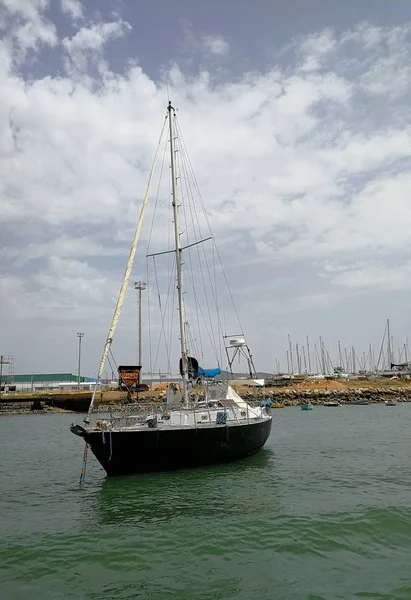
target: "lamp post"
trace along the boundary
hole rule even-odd
[[[141,292],[147,288],[146,283],[142,281],[137,281],[139,282],[134,282],[134,287],[138,294],[138,366],[142,366],[142,345],[141,322]]]
[[[6,377],[4,380],[4,385],[3,382],[3,365],[8,365],[10,364],[10,360],[8,360],[9,357],[1,355],[0,358],[0,397],[1,399],[2,391],[2,383],[4,386],[4,391],[6,391]],[[8,378],[8,383],[10,383],[10,375]]]
[[[84,336],[84,333],[79,332],[77,333],[78,341],[78,390],[80,390],[80,377],[81,359],[81,341]]]

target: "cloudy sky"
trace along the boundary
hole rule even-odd
[[[77,331],[83,331],[83,372],[90,376],[96,372],[121,280],[169,95],[179,111],[179,119],[220,249],[230,258],[225,268],[258,370],[273,370],[277,358],[284,369],[288,335],[301,345],[308,333],[314,343],[320,334],[332,353],[339,339],[343,347],[355,346],[359,356],[371,341],[378,353],[387,316],[391,319],[395,348],[403,344],[409,328],[411,275],[411,124],[411,3],[406,1],[352,0],[333,2],[326,0],[211,0],[202,3],[189,0],[0,0],[0,327],[0,353],[15,355],[16,372],[77,372]],[[135,295],[130,289],[115,345],[118,362],[134,362],[136,342]],[[144,279],[145,258],[137,261],[132,279]]]

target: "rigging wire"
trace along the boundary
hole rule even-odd
[[[196,189],[204,214],[208,229],[211,235],[212,235],[211,225],[206,211],[200,190],[198,184],[186,147],[185,141],[181,131],[178,124],[179,136],[181,140],[182,148],[184,148],[187,160],[192,177],[194,185]],[[228,281],[223,265],[217,243],[213,238],[217,254],[222,271],[228,290],[230,298],[237,320],[239,326],[242,331],[242,327],[238,312],[234,301]]]
[[[204,246],[201,250],[202,250],[205,260],[205,264],[210,286],[214,301],[217,319],[217,326],[219,330],[220,334],[220,341],[223,337],[223,330],[220,317],[216,294],[211,276],[210,269],[205,250]],[[198,194],[201,202],[201,196],[197,185],[195,179],[189,160],[188,153],[187,153],[187,161],[188,165],[187,170],[190,171]],[[203,202],[201,206],[203,212],[208,229],[209,233],[212,234],[211,228],[209,223]],[[181,130],[179,128],[179,134],[182,138]],[[190,175],[188,175],[187,178],[189,182],[190,182]],[[199,261],[201,260],[199,255],[200,249],[198,248]],[[189,184],[191,193],[193,196],[191,189],[191,182]],[[204,280],[204,275],[202,272],[203,282]],[[221,343],[220,345],[220,352],[221,350]],[[208,304],[208,297],[207,302]],[[228,282],[227,285],[228,288]]]
[[[149,351],[149,362],[150,374],[153,375],[152,354],[152,346],[151,323],[151,314],[150,305],[151,307],[150,298],[150,289],[151,287],[150,282],[150,278],[148,264],[148,258],[146,258],[146,270],[147,292],[147,301],[148,307],[147,311],[148,315],[148,329]]]
[[[184,253],[185,268],[184,273],[185,280],[184,293],[186,309],[185,326],[189,346],[196,356],[204,360],[205,350],[209,346],[219,366],[223,364],[227,327],[225,299],[229,299],[233,308],[233,313],[241,330],[241,324],[218,247],[212,235],[210,223],[176,115],[174,114],[176,138],[175,152],[179,189],[178,200],[181,205],[181,220],[180,235],[184,242],[183,246],[196,245],[195,249],[187,249]],[[154,373],[160,357],[160,347],[164,342],[166,362],[171,373],[172,340],[176,319],[175,308],[176,294],[172,284],[175,277],[175,250],[166,250],[167,256],[165,265],[156,262],[153,256],[153,263],[146,262],[148,288],[155,285],[161,325],[158,337],[153,328],[153,315],[150,309],[150,300],[153,296],[148,293],[147,298],[149,305],[148,315],[150,366],[150,372]],[[169,140],[165,142],[147,246],[147,255],[155,239],[153,234],[155,222],[164,218],[171,226],[174,218],[170,215],[171,209],[171,183],[168,177],[168,188],[166,192],[163,179],[166,163],[166,153]],[[201,241],[210,233],[213,240],[210,253]],[[167,234],[161,238],[167,243],[167,248],[171,248],[171,227],[167,227]],[[219,290],[219,283],[225,283],[228,294]],[[164,288],[166,300],[162,300],[160,288]],[[164,276],[164,268],[170,274],[170,278]],[[166,202],[168,207],[167,214],[163,209]],[[150,271],[153,269],[154,280]]]
[[[198,231],[198,242],[203,237],[202,235],[200,223],[196,212],[193,212],[194,204],[190,200],[193,200],[193,196],[190,179],[186,163],[184,160],[184,154],[181,152],[181,169],[184,176],[182,180],[184,181],[189,202],[188,203],[193,229]],[[199,243],[196,248],[202,281],[207,308],[209,314],[210,324],[212,321],[210,310],[210,304],[208,297],[207,290],[200,253],[201,251]],[[192,265],[192,256],[189,252],[189,259]],[[189,245],[190,241],[187,235],[187,242]],[[187,217],[186,219],[186,226],[188,231]],[[178,135],[180,133],[179,127],[177,128]],[[203,246],[202,249],[205,255],[205,250]],[[207,268],[207,259],[205,262]],[[194,285],[194,278],[193,280],[193,287]]]
[[[154,370],[156,369],[159,352],[160,351],[161,339],[164,335],[165,349],[168,369],[171,373],[171,366],[170,349],[167,344],[166,332],[165,323],[165,316],[167,313],[167,309],[170,296],[170,290],[172,281],[174,277],[174,273],[175,269],[173,269],[171,274],[170,274],[168,290],[165,308],[163,313],[160,289],[156,265],[155,257],[153,255],[153,267],[157,290],[157,294],[159,307],[159,311],[161,320],[161,327],[159,337],[154,365]]]
[[[161,207],[166,203],[166,198],[159,204],[160,190],[164,169],[165,160],[167,148],[167,142],[164,146],[160,170],[152,216],[146,249],[146,255],[148,255],[150,251],[154,227],[154,224],[157,213]],[[158,355],[158,349],[153,363],[152,333],[151,322],[151,317],[150,302],[148,308],[149,332],[149,347],[150,373],[153,374],[156,367]],[[148,290],[150,290],[149,279],[150,281],[150,273],[148,256],[146,256],[146,266]],[[161,336],[157,344],[159,345],[161,341]],[[148,296],[148,302],[151,299]],[[166,118],[168,119],[168,113]],[[150,295],[150,291],[148,295]]]
[[[192,301],[188,286],[185,287],[187,314],[188,316],[191,312],[195,314],[198,322],[198,304],[196,300],[196,289],[195,278],[189,275],[194,272],[194,268],[191,251],[189,251],[184,255],[190,266],[190,270],[187,270],[188,276],[190,280],[192,290],[194,297],[194,310],[192,307]],[[194,232],[194,238],[192,239],[189,232],[190,230],[187,215],[187,208],[190,212],[191,216],[191,223],[195,225],[195,223],[192,213],[192,205],[190,201],[190,198],[187,193],[188,203],[182,202],[183,212],[183,217],[185,225],[186,240],[186,244],[189,245],[196,242],[195,231]],[[181,183],[181,194],[184,198],[184,186],[186,182],[184,175],[184,163],[183,158],[180,152],[177,153],[177,168],[179,169],[180,173],[179,179]],[[192,348],[196,356],[203,356],[203,347],[201,341],[201,336],[199,335],[199,340],[200,348],[195,342],[196,336],[192,334],[190,328],[190,339]],[[187,318],[186,328],[188,327],[189,319]],[[198,331],[200,334],[200,329],[198,326]],[[178,136],[176,141],[178,142]],[[176,145],[178,149],[178,143]]]
[[[108,361],[110,369],[112,372],[113,373],[115,372],[115,368],[114,370],[113,365],[110,358],[110,354],[107,358],[108,358]]]
[[[181,180],[186,189],[188,201],[187,203],[194,231],[194,241],[198,241],[202,238],[201,233],[201,229],[199,221],[194,210],[195,207],[191,201],[193,198],[191,191],[188,173],[186,164],[184,160],[184,155],[180,151],[181,161],[180,159],[181,169]],[[204,356],[203,346],[201,342],[202,338],[200,334],[200,327],[198,311],[198,305],[195,280],[194,276],[191,280],[194,295],[196,300],[194,304],[195,308],[195,313],[198,330],[198,335],[200,342],[201,349],[200,351],[202,356]],[[206,289],[202,269],[201,259],[200,258],[198,244],[196,248],[198,259],[197,263],[199,266],[204,290]],[[193,264],[193,260],[191,252],[188,252],[188,260],[190,264],[192,273],[194,273]],[[185,204],[183,204],[186,227],[187,233],[189,229],[187,216],[187,212],[185,209]],[[187,234],[187,246],[192,242]],[[198,229],[198,234],[196,237],[196,229]],[[206,303],[208,300],[206,296]],[[210,317],[210,324],[212,321]]]
[[[200,249],[200,243],[196,248],[201,277],[209,319],[211,324],[213,321],[210,309],[210,303],[207,290],[206,278],[204,274],[203,263],[201,256],[203,253],[205,269],[208,276],[208,280],[210,285],[211,295],[214,301],[214,309],[216,313],[217,327],[220,333],[219,339],[223,340],[223,333],[217,300],[216,283],[216,276],[214,276],[214,282],[211,275],[209,262],[207,258],[206,250],[204,246]],[[180,151],[182,158],[182,171],[185,175],[184,179],[188,198],[193,201],[190,203],[191,219],[195,228],[197,228],[199,240],[203,237],[199,220],[197,214],[196,207],[194,203],[194,195],[190,179],[194,179],[190,173],[190,164],[188,155],[183,142],[180,126],[177,124],[177,129],[178,135],[181,140],[184,152]],[[214,328],[212,328],[212,346],[217,361],[221,362],[218,357],[219,353],[217,348],[220,347],[220,359],[221,357],[221,343],[217,344],[215,339]],[[212,236],[212,232],[208,222],[204,207],[204,205],[201,206],[208,227],[208,231]]]

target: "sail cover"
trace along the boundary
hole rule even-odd
[[[221,369],[220,368],[210,369],[204,369],[200,367],[198,367],[198,376],[202,376],[210,378],[214,378],[215,377],[221,373]]]
[[[204,369],[199,366],[196,358],[188,356],[187,359],[187,379],[196,379],[202,376],[209,378],[213,378],[221,373],[221,368],[209,369]],[[182,358],[180,359],[179,366],[181,376],[183,376]]]
[[[199,368],[197,359],[193,357],[188,356],[187,359],[187,378],[190,379],[197,379],[199,375],[198,376],[198,372]],[[179,366],[180,373],[182,377],[184,376],[183,371],[183,363],[181,358],[180,357]]]

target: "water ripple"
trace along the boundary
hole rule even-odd
[[[338,411],[316,410],[312,419],[291,408],[279,412],[267,449],[246,461],[196,470],[131,477],[107,479],[97,463],[90,459],[86,484],[80,489],[77,482],[81,465],[81,444],[67,432],[69,420],[65,414],[50,417],[0,420],[2,438],[8,455],[0,467],[0,534],[0,598],[17,600],[64,599],[116,600],[143,599],[236,599],[325,600],[378,598],[403,600],[411,598],[409,568],[411,553],[411,476],[408,464],[409,432],[406,418],[380,407],[367,407],[361,412],[352,407]],[[22,435],[29,453],[20,442]]]

